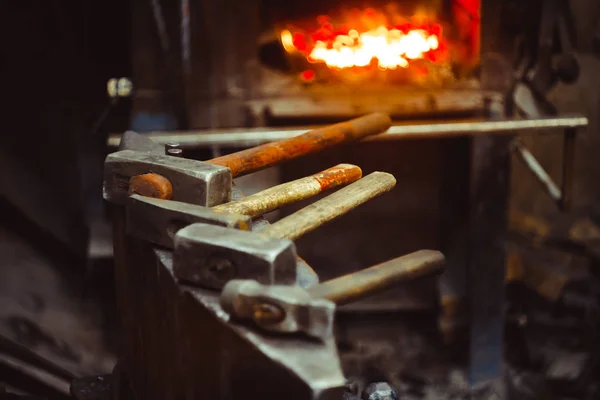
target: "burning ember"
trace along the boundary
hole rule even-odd
[[[323,63],[328,67],[334,69],[343,69],[355,67],[366,67],[374,63],[382,70],[394,70],[398,68],[408,68],[411,60],[425,59],[436,61],[440,56],[443,45],[441,41],[441,29],[440,25],[406,24],[391,26],[383,25],[381,19],[373,19],[379,25],[370,29],[335,29],[327,17],[318,17],[322,27],[312,34],[293,33],[289,30],[282,30],[281,35],[281,41],[284,48],[288,53],[301,52],[310,63]]]

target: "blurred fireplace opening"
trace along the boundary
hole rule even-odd
[[[187,107],[187,128],[243,127],[322,122],[344,119],[375,111],[382,111],[403,119],[468,116],[479,115],[484,107],[483,95],[480,89],[478,76],[480,27],[480,0],[444,0],[376,1],[366,3],[309,1],[297,2],[282,2],[271,0],[227,0],[221,1],[191,0],[185,10],[183,22],[172,35],[184,39],[177,47],[183,59],[182,85]],[[372,19],[386,17],[387,30],[396,29],[404,21],[423,21],[422,15],[428,15],[427,22],[440,27],[442,42],[446,49],[447,61],[411,60],[408,68],[382,71],[377,67],[377,58],[371,60],[370,69],[359,67],[336,70],[321,62],[310,64],[305,54],[290,54],[282,44],[281,32],[289,27],[310,26],[302,32],[310,39],[318,28],[317,19],[326,14],[339,33],[352,26],[343,17],[360,14],[361,21],[372,12]]]
[[[396,1],[378,1],[368,4],[307,1],[300,4],[267,0],[261,3],[260,12],[259,61],[266,67],[294,73],[306,83],[329,77],[333,83],[357,84],[384,82],[425,87],[442,87],[473,76],[474,69],[479,61],[479,3],[464,4],[460,1],[427,0],[402,2]]]

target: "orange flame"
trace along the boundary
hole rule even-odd
[[[324,41],[317,41],[308,58],[312,62],[324,62],[327,66],[337,68],[364,67],[370,64],[372,60],[376,59],[380,69],[394,69],[398,67],[407,68],[409,64],[408,60],[422,59],[426,53],[439,47],[439,41],[437,36],[428,34],[425,30],[412,30],[405,34],[399,30],[395,29],[390,30],[382,26],[376,29],[363,33],[359,33],[355,30],[350,30],[347,35],[337,35],[330,49]]]
[[[410,60],[414,60],[427,58],[431,60],[436,60],[436,51],[442,47],[441,40],[441,27],[437,25],[433,26],[418,26],[406,24],[401,26],[389,27],[382,24],[373,29],[365,29],[361,33],[358,29],[340,30],[334,31],[333,25],[327,21],[327,17],[320,17],[323,27],[311,36],[311,40],[300,33],[293,33],[288,30],[283,30],[280,35],[282,45],[288,53],[299,52],[304,54],[310,63],[324,63],[328,68],[342,69],[356,67],[366,67],[375,61],[380,70],[394,70],[398,68],[408,68]]]

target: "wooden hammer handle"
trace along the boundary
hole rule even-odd
[[[394,259],[372,267],[349,274],[327,281],[308,289],[312,296],[329,300],[339,305],[347,304],[361,299],[390,288],[402,282],[433,274],[442,272],[445,264],[445,256],[438,251],[430,250],[421,250],[416,252]]]
[[[362,177],[362,170],[357,166],[349,164],[340,164],[324,171],[270,188],[240,200],[227,203],[213,207],[213,211],[235,213],[255,217],[267,213],[285,205],[309,198],[331,188],[348,184],[354,182]]]
[[[263,229],[260,234],[275,238],[285,238],[293,240],[346,213],[366,202],[392,189],[396,185],[396,180],[391,174],[382,172],[373,172],[367,176],[308,206],[286,217]]]
[[[337,145],[361,139],[368,136],[383,133],[391,126],[391,118],[383,113],[374,113],[356,119],[313,130],[299,136],[266,144],[213,159],[206,162],[230,168],[233,178],[258,171],[268,167]]]

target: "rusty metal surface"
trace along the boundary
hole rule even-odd
[[[210,163],[226,167],[231,170],[233,177],[237,177],[261,170],[265,168],[334,146],[353,141],[384,132],[391,126],[391,119],[386,114],[375,113],[369,115],[326,127],[309,131],[297,136],[272,143],[265,144],[239,152],[212,159]]]
[[[517,132],[521,134],[547,134],[549,129],[582,128],[588,126],[588,119],[584,116],[575,114],[548,118],[488,120],[476,119],[458,120],[436,123],[424,121],[413,121],[405,123],[395,123],[385,133],[364,139],[368,141],[422,139],[465,136],[478,136],[490,134],[499,135],[511,135]],[[183,147],[207,147],[211,146],[232,147],[254,146],[275,141],[294,137],[304,133],[314,127],[297,127],[284,129],[278,128],[265,128],[221,129],[200,131],[160,132],[149,132],[147,136],[158,143],[176,141]],[[116,134],[109,137],[108,143],[109,147],[117,147],[120,142],[120,135]]]

